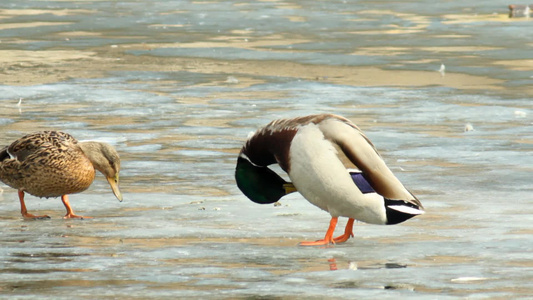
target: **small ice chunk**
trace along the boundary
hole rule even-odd
[[[441,75],[443,78],[445,75],[445,65],[441,63],[441,65],[438,71]]]
[[[462,282],[479,281],[486,280],[489,278],[479,277],[460,277],[452,279],[451,278],[451,282]]]
[[[474,131],[474,128],[472,124],[470,123],[466,123],[464,127],[464,132]]]
[[[518,110],[514,111],[514,113],[515,117],[520,118],[524,118],[528,115],[527,114],[525,111]]]
[[[236,77],[232,76],[228,76],[225,82],[228,83],[232,84],[236,84],[240,82],[239,81]]]

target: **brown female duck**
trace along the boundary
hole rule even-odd
[[[95,141],[79,142],[69,134],[57,131],[45,131],[27,135],[15,141],[10,145],[0,150],[0,180],[6,184],[18,190],[22,216],[26,218],[48,218],[48,216],[36,216],[28,213],[24,201],[24,194],[28,193],[38,197],[61,197],[62,201],[68,211],[64,218],[89,218],[74,214],[68,200],[68,194],[78,193],[87,189],[93,181],[95,176],[95,169],[105,175],[116,197],[122,202],[122,196],[118,186],[119,182],[120,159],[118,154],[114,148],[108,144]]]

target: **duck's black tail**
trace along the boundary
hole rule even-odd
[[[384,198],[387,218],[387,225],[392,225],[400,223],[405,221],[415,216],[426,213],[421,208],[421,207],[413,203],[401,200],[393,200]]]

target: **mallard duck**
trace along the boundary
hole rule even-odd
[[[344,242],[353,236],[353,225],[355,220],[373,224],[397,224],[424,212],[422,204],[412,193],[408,191],[389,169],[372,143],[355,124],[343,117],[331,114],[319,114],[295,118],[274,120],[264,127],[258,130],[247,139],[238,156],[235,174],[237,186],[251,201],[262,204],[274,203],[287,194],[297,191],[312,204],[330,213],[331,217],[330,225],[324,239],[299,244],[304,246],[321,245]],[[334,238],[333,234],[339,217],[349,218],[343,235]],[[292,182],[288,182],[267,166],[277,163],[285,171]],[[348,159],[355,169],[347,168],[343,162],[343,155]]]
[[[78,193],[87,189],[93,181],[95,176],[95,169],[105,175],[115,196],[122,202],[122,197],[119,187],[119,180],[120,160],[118,154],[114,148],[108,144],[94,141],[79,142],[68,133],[56,131],[45,131],[27,135],[15,141],[10,145],[0,150],[0,180],[11,187],[17,189],[21,206],[21,213],[24,218],[50,218],[46,216],[38,216],[28,213],[25,205],[24,198],[25,193],[40,197],[60,197],[67,211],[65,218],[91,218],[74,214],[68,200],[68,194]]]

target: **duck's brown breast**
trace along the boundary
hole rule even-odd
[[[24,174],[24,183],[23,190],[33,195],[40,197],[56,197],[67,194],[79,193],[87,189],[93,181],[95,176],[95,171],[92,164],[79,148],[55,148],[54,151],[43,151],[25,162],[21,166],[21,170]]]

